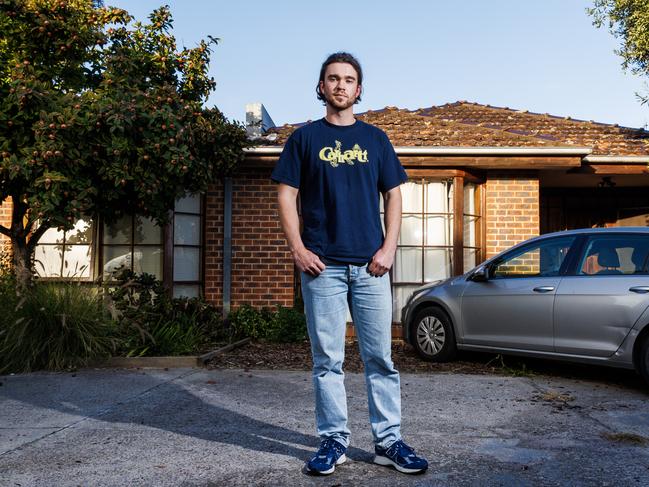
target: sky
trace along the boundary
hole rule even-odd
[[[220,44],[214,48],[210,71],[218,85],[206,105],[216,105],[231,120],[244,121],[246,103],[262,102],[277,126],[321,118],[325,109],[315,96],[320,66],[329,53],[344,50],[358,56],[364,71],[363,96],[355,111],[377,110],[389,106],[414,109],[463,100],[542,113],[642,128],[649,124],[649,106],[641,105],[635,94],[649,91],[645,79],[622,70],[620,57],[614,54],[621,42],[604,28],[596,29],[586,11],[593,1],[579,0],[399,0],[359,0],[334,3],[303,0],[248,1],[218,0],[168,1],[174,20],[174,33],[179,47],[192,47],[209,35],[220,38]],[[105,4],[124,8],[139,20],[144,20],[151,11],[165,3],[154,0],[106,0]]]

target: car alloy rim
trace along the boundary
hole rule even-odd
[[[430,356],[438,354],[444,345],[445,341],[445,330],[440,320],[433,316],[426,316],[419,322],[417,329],[417,342],[421,350]]]

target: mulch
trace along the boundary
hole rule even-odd
[[[433,363],[422,360],[410,345],[397,341],[392,347],[392,358],[399,372],[430,374],[448,374],[452,373],[527,377],[550,376],[599,382],[603,385],[620,385],[646,392],[647,386],[635,371],[607,367],[496,354],[460,351],[454,360],[446,363]],[[276,343],[254,341],[216,357],[206,364],[209,369],[254,369],[311,370],[312,364],[309,342],[285,343]],[[358,344],[354,342],[346,343],[344,370],[348,372],[363,372],[363,366],[358,349]]]
[[[273,343],[256,341],[245,345],[213,359],[207,364],[208,368],[245,369],[272,369],[295,370],[310,370],[312,366],[310,347],[308,341],[293,343]],[[392,358],[397,369],[402,372],[433,373],[460,373],[483,374],[497,373],[502,368],[499,361],[494,359],[494,355],[486,355],[481,357],[484,362],[473,360],[468,361],[461,359],[446,363],[432,363],[423,361],[416,353],[412,347],[403,343],[394,343],[392,347]],[[353,342],[347,342],[345,352],[344,370],[350,372],[363,372],[363,365],[357,343]]]

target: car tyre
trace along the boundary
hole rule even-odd
[[[457,352],[455,336],[453,326],[449,317],[442,309],[434,307],[430,307],[421,310],[416,314],[415,318],[411,323],[410,335],[413,346],[420,357],[427,361],[436,362],[443,362],[451,360]]]
[[[639,360],[638,359],[637,369],[640,374],[648,385],[649,383],[649,336],[644,338],[644,339],[640,347]]]

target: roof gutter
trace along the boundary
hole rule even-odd
[[[410,156],[451,156],[458,155],[465,156],[469,155],[481,156],[479,155],[492,156],[586,156],[592,152],[592,148],[586,147],[456,147],[422,146],[411,147],[397,146],[395,149],[397,155]],[[248,156],[279,156],[283,150],[283,146],[259,146],[243,150]]]
[[[649,164],[649,156],[607,156],[589,155],[584,158],[584,161],[590,163],[620,164],[638,164],[640,163]]]

